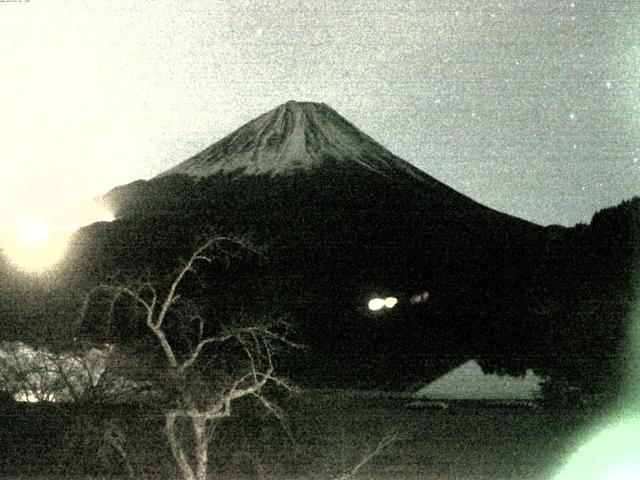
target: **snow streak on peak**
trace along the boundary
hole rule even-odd
[[[271,175],[289,174],[329,165],[333,167],[357,165],[384,175],[394,176],[401,172],[421,179],[426,175],[399,158],[367,136],[328,106],[320,103],[289,101],[255,119],[193,157],[162,173],[161,176],[171,174],[185,174],[198,177],[205,177],[221,172],[240,172],[250,175],[266,174]]]

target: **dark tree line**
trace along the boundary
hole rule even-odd
[[[295,340],[311,347],[283,360],[284,372],[304,384],[400,389],[425,382],[469,358],[479,359],[485,370],[523,373],[528,368],[587,390],[615,389],[619,383],[629,308],[635,296],[639,198],[596,213],[589,225],[541,227],[485,208],[441,185],[426,189],[412,180],[390,179],[362,171],[326,169],[310,174],[286,177],[219,175],[199,180],[181,176],[170,176],[117,188],[107,198],[120,219],[83,229],[75,238],[70,259],[59,269],[60,293],[53,304],[69,318],[79,302],[67,292],[83,292],[112,275],[157,274],[186,256],[203,224],[221,233],[250,232],[254,243],[264,249],[260,257],[233,262],[222,276],[204,275],[189,286],[202,306],[219,318],[230,317],[242,310],[254,313],[287,312],[299,337]],[[369,313],[365,304],[372,295],[389,295],[400,298],[399,306],[382,316]],[[198,297],[203,284],[226,293],[221,297]],[[412,295],[428,290],[429,300],[416,306],[408,302]],[[133,334],[123,326],[122,335]]]
[[[589,225],[580,224],[571,228],[549,227],[539,267],[534,274],[531,285],[528,318],[526,322],[517,321],[516,329],[526,325],[521,331],[521,341],[510,344],[506,341],[508,356],[516,362],[506,361],[507,368],[518,372],[525,368],[534,368],[538,373],[552,377],[553,381],[547,386],[552,394],[559,394],[562,388],[590,394],[602,394],[615,397],[624,379],[625,358],[632,319],[631,312],[639,292],[640,228],[640,198],[634,198],[617,206],[597,212]],[[498,356],[486,355],[483,364],[493,370],[505,369],[505,362]]]

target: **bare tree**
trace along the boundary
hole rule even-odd
[[[275,407],[263,393],[266,386],[270,384],[291,388],[275,374],[273,355],[280,346],[297,346],[287,339],[287,324],[282,320],[263,319],[252,321],[246,317],[232,324],[220,322],[214,328],[192,301],[187,300],[183,283],[188,275],[195,273],[196,264],[229,260],[231,253],[227,247],[231,245],[245,249],[249,248],[244,240],[225,237],[212,237],[203,242],[175,272],[164,286],[149,281],[103,284],[93,289],[87,297],[86,305],[90,304],[93,295],[101,292],[110,295],[108,322],[113,320],[117,302],[128,301],[142,312],[142,321],[161,351],[154,388],[159,392],[160,408],[165,418],[165,433],[173,456],[184,480],[203,480],[207,478],[208,466],[210,430],[220,420],[232,415],[234,402],[245,397],[254,397],[270,411],[277,414]],[[166,330],[169,316],[177,317],[183,331],[188,331],[189,342],[180,343]],[[189,424],[195,443],[185,441],[179,431],[181,423]],[[213,361],[222,366],[213,373],[203,374],[202,369],[209,367]]]
[[[108,347],[102,350],[94,348],[73,353],[55,353],[43,348],[33,348],[21,342],[2,342],[0,346],[0,388],[20,401],[43,401],[76,402],[84,400],[88,392],[96,388],[99,384],[109,352]]]

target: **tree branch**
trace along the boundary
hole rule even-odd
[[[216,256],[206,256],[202,254],[210,249],[215,244],[223,240],[229,240],[223,237],[215,237],[207,240],[204,244],[197,248],[191,256],[179,270],[175,278],[171,284],[168,293],[163,302],[155,325],[157,328],[161,327],[164,320],[171,306],[176,302],[179,297],[175,292],[188,272],[193,270],[193,265],[198,261],[204,261],[211,263]]]
[[[182,373],[194,363],[198,358],[205,346],[211,343],[222,343],[233,338],[233,335],[226,335],[219,337],[210,337],[200,341],[194,350],[184,362],[177,368],[180,373]]]
[[[349,472],[341,475],[334,480],[347,480],[353,478],[358,472],[361,469],[371,461],[375,457],[381,454],[383,450],[398,439],[397,434],[393,433],[388,435],[387,435],[380,440],[375,449],[365,454],[361,461]]]

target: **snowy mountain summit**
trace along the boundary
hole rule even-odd
[[[290,101],[258,117],[201,152],[159,175],[182,174],[198,177],[205,177],[219,173],[239,172],[249,175],[284,175],[313,170],[321,166],[340,167],[359,166],[386,176],[408,175],[423,180],[428,176],[384,148],[349,122],[327,105],[320,103]]]

